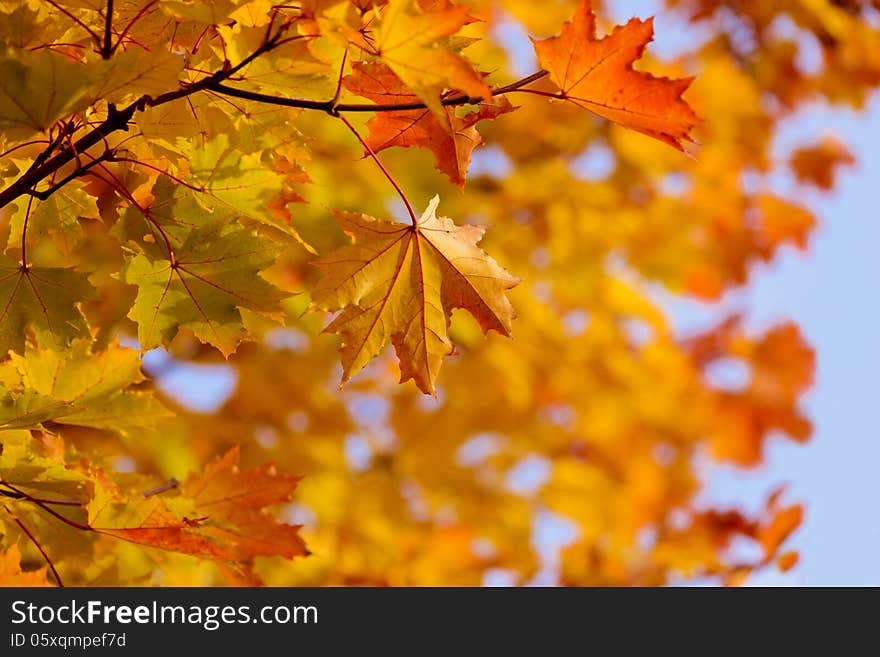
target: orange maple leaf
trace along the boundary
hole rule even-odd
[[[475,126],[480,120],[492,120],[515,109],[506,98],[492,98],[487,101],[481,102],[477,111],[458,116],[454,107],[444,107],[445,121],[429,109],[383,112],[378,114],[367,123],[369,134],[366,140],[369,147],[375,152],[394,146],[405,147],[426,147],[431,149],[435,156],[437,169],[447,175],[454,184],[463,187],[472,152],[484,141]],[[388,66],[380,62],[355,62],[352,67],[354,72],[342,81],[349,91],[380,104],[395,104],[418,103],[419,99]]]
[[[258,556],[281,556],[289,558],[309,554],[299,534],[299,526],[280,523],[263,509],[267,506],[288,502],[300,478],[277,472],[272,464],[242,471],[238,466],[240,448],[236,447],[208,465],[203,474],[190,476],[181,486],[181,495],[166,501],[159,497],[126,498],[108,482],[103,482],[108,494],[91,513],[91,525],[96,531],[132,542],[158,548],[230,561],[247,562]],[[187,509],[190,513],[182,515],[180,509]]]
[[[565,23],[559,36],[532,42],[540,63],[565,99],[617,124],[644,133],[683,151],[682,142],[693,142],[689,134],[699,119],[681,95],[692,84],[693,78],[675,79],[661,78],[633,69],[634,62],[641,58],[647,45],[653,38],[653,18],[645,21],[633,17],[626,25],[616,27],[611,34],[601,39],[597,38],[596,21],[590,0],[583,0],[572,21]]]
[[[800,526],[803,520],[804,512],[802,505],[797,504],[777,511],[771,522],[760,530],[756,537],[764,549],[767,560],[771,559],[790,535]]]
[[[817,143],[797,149],[791,156],[789,165],[800,183],[814,186],[824,191],[831,191],[834,187],[839,168],[854,165],[857,161],[845,144],[831,137],[826,137]]]

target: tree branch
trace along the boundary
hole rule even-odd
[[[188,84],[154,98],[146,95],[120,110],[109,104],[107,118],[69,147],[61,149],[54,156],[48,157],[55,148],[48,148],[38,156],[31,168],[0,193],[0,209],[24,194],[44,194],[36,190],[36,185],[76,158],[76,153],[83,153],[115,132],[128,130],[128,125],[136,112],[168,103],[201,91],[209,91],[268,104],[322,111],[335,115],[345,112],[381,112],[419,110],[428,108],[423,102],[395,104],[339,104],[336,98],[325,101],[318,101],[280,97],[227,87],[223,83],[261,55],[293,39],[308,38],[318,35],[304,35],[282,39],[286,24],[272,36],[269,32],[261,45],[235,66],[227,65],[222,69],[194,83]],[[539,71],[513,83],[492,89],[491,93],[493,97],[516,91],[546,76],[547,71]],[[443,106],[454,106],[479,103],[485,99],[464,95],[454,95],[441,100]]]
[[[214,92],[257,102],[296,108],[332,112],[380,112],[403,111],[426,109],[427,104],[420,102],[393,104],[374,104],[370,103],[354,104],[348,104],[334,103],[333,99],[326,101],[317,101],[276,96],[238,89],[220,83],[210,84],[207,88]],[[547,71],[540,71],[508,85],[491,89],[492,96],[498,96],[515,91],[546,76]],[[464,95],[457,95],[442,99],[441,104],[445,106],[455,106],[469,104],[476,104],[486,99]]]
[[[113,8],[114,0],[107,0],[105,20],[104,31],[104,38],[101,53],[103,59],[109,59],[113,53],[111,29],[112,31]]]
[[[35,191],[29,191],[28,194],[42,201],[46,201],[50,196],[73,180],[87,173],[90,169],[104,161],[113,161],[115,153],[111,150],[106,150],[103,154],[84,165],[80,166],[61,180],[45,190]]]
[[[194,83],[187,84],[174,91],[167,92],[155,98],[144,96],[120,110],[113,105],[108,105],[108,114],[106,119],[77,141],[71,147],[59,150],[54,156],[48,157],[56,147],[54,143],[40,154],[29,169],[0,193],[0,209],[22,195],[35,191],[36,185],[55,172],[76,158],[77,153],[83,153],[93,146],[103,141],[111,134],[118,131],[127,131],[129,124],[136,112],[168,103],[209,88],[214,84],[218,84],[240,70],[259,56],[274,49],[281,43],[288,41],[279,39],[285,28],[283,26],[274,37],[269,37],[251,54],[235,66],[228,66]]]

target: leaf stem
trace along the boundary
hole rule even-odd
[[[418,224],[418,219],[408,199],[393,177],[379,159],[374,151],[349,121],[343,115],[336,115],[356,137],[385,176],[403,201],[410,216],[413,228],[416,228]]]
[[[515,89],[514,92],[531,94],[552,99],[565,100],[566,98],[565,94],[557,93],[547,92],[539,90],[529,89]]]
[[[44,139],[38,139],[25,142],[18,144],[1,153],[0,154],[0,158],[3,158],[19,149],[38,144],[49,144],[50,142]]]
[[[128,33],[135,23],[148,12],[153,5],[155,5],[158,0],[151,0],[139,10],[137,14],[131,19],[117,39],[116,44],[112,47],[111,52],[114,52],[123,42]]]
[[[127,189],[122,181],[102,163],[98,166],[103,170],[107,177],[93,172],[92,174],[112,187],[134,207],[135,207],[148,223],[154,227],[161,237],[168,253],[168,259],[172,266],[176,266],[176,262],[175,253],[168,235],[156,219],[151,214],[149,209],[142,206]]]
[[[72,20],[86,31],[92,38],[96,46],[100,49],[101,47],[101,39],[92,29],[76,16],[62,7],[52,0],[44,0],[49,4]]]
[[[54,500],[50,499],[33,497],[33,499],[41,502],[47,504],[65,506],[83,506],[82,502],[74,500]],[[11,490],[0,490],[0,496],[7,497],[13,499],[25,499],[24,496]],[[0,482],[0,486],[6,486],[5,483]]]
[[[330,106],[328,112],[335,116],[338,112],[337,108],[339,99],[340,99],[342,88],[343,78],[347,61],[348,49],[346,48],[344,52],[339,72],[336,89],[333,97],[330,102]]]
[[[72,172],[63,178],[60,182],[54,183],[47,189],[38,191],[34,190],[29,192],[29,196],[38,198],[42,201],[46,201],[50,196],[73,180],[85,174],[93,167],[101,163],[101,162],[114,160],[112,151],[108,150],[103,154],[85,165],[79,166]],[[27,222],[25,220],[25,228]]]

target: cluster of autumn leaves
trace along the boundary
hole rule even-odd
[[[662,584],[680,577],[714,576],[731,582],[775,562],[788,570],[797,557],[783,545],[803,514],[776,491],[755,515],[700,503],[702,459],[758,465],[767,437],[780,432],[805,441],[811,428],[798,403],[812,380],[813,354],[792,323],[753,333],[735,316],[687,337],[678,334],[651,285],[709,300],[746,281],[753,263],[771,260],[785,243],[804,247],[815,220],[808,209],[744,179],[766,174],[773,127],[785,112],[820,93],[839,101],[820,79],[767,77],[784,63],[769,31],[773,11],[737,7],[743,21],[763,30],[751,54],[720,35],[675,64],[643,59],[654,28],[649,19],[600,30],[595,3],[453,3],[447,0],[171,1],[104,2],[99,0],[0,2],[0,244],[0,505],[0,582],[11,583],[477,584],[492,570],[519,584],[547,572],[567,584]],[[169,376],[187,365],[227,367],[238,383],[213,412],[195,412],[162,391]],[[852,160],[844,146],[829,138],[793,153],[788,164],[802,184],[832,189],[836,167]],[[875,84],[870,61],[878,35],[860,27],[861,51],[843,56],[852,39],[826,40],[829,74],[857,70],[852,95]],[[816,33],[861,24],[861,7],[827,7],[827,15],[794,0],[779,8]],[[514,21],[534,35],[534,70],[517,79],[496,33]],[[549,556],[533,543],[541,522],[572,526],[562,554]],[[749,379],[737,388],[718,387],[707,373],[725,360],[745,364]],[[595,179],[577,173],[578,159],[596,147],[610,152],[615,166]],[[139,354],[161,346],[173,355],[169,371],[149,368]],[[697,22],[711,19],[716,4],[669,2]],[[743,538],[760,546],[760,556],[744,559],[730,548]],[[484,140],[492,146],[470,177],[471,160]]]

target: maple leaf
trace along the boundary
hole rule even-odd
[[[463,187],[472,152],[483,141],[475,126],[481,120],[496,118],[515,109],[505,97],[480,103],[478,110],[459,116],[454,107],[444,107],[445,120],[441,121],[436,113],[426,109],[406,111],[380,112],[368,122],[369,133],[366,142],[375,153],[393,146],[408,147],[426,147],[431,149],[435,156],[437,169],[446,174],[454,184]],[[353,74],[345,77],[342,84],[350,91],[380,104],[401,104],[418,102],[418,99],[388,66],[380,62],[356,62],[352,64]]]
[[[583,0],[571,22],[565,23],[559,36],[533,42],[540,64],[546,71],[565,99],[611,121],[646,134],[683,151],[682,142],[691,142],[690,132],[699,119],[682,96],[692,82],[692,78],[677,79],[659,78],[648,73],[634,70],[633,63],[642,57],[646,45],[653,39],[653,18],[645,22],[633,17],[625,26],[617,26],[609,36],[597,38],[596,20],[590,0]]]
[[[458,226],[449,218],[435,216],[440,197],[435,196],[415,226],[377,219],[363,214],[337,213],[339,224],[355,241],[352,245],[343,247],[315,262],[324,272],[312,295],[314,308],[330,311],[343,310],[324,330],[342,335],[343,382],[357,373],[391,341],[394,345],[401,367],[401,382],[412,379],[425,394],[434,394],[436,378],[443,358],[454,351],[448,333],[451,311],[456,308],[468,309],[486,333],[490,328],[509,336],[514,310],[504,293],[519,282],[477,246],[485,230],[474,226]]]
[[[50,421],[59,425],[90,427],[115,431],[124,435],[141,433],[170,414],[149,391],[129,390],[135,385],[145,380],[138,351],[112,344],[104,350],[93,353],[90,348],[90,340],[75,341],[69,350],[62,350],[28,345],[23,355],[13,354],[10,359],[0,364],[0,429],[37,428]]]
[[[712,455],[719,460],[729,460],[742,465],[754,465],[760,462],[765,439],[775,431],[782,431],[798,441],[807,442],[812,432],[812,424],[798,404],[801,395],[812,386],[816,356],[796,325],[789,323],[781,324],[754,338],[744,335],[737,318],[733,316],[714,330],[688,340],[689,346],[697,362],[703,366],[724,357],[733,357],[749,365],[750,375],[747,385],[740,390],[713,390],[716,405],[713,409],[714,417],[725,418],[711,433],[708,441]]]
[[[180,494],[169,498],[154,496],[131,498],[106,479],[89,505],[89,524],[96,531],[142,545],[231,561],[246,562],[257,556],[282,556],[286,558],[307,555],[308,551],[299,535],[299,526],[279,523],[264,507],[289,502],[300,478],[277,472],[272,464],[246,470],[239,469],[239,449],[235,447],[206,466],[204,473],[191,475],[180,487]]]
[[[0,255],[0,354],[11,349],[23,353],[28,328],[49,336],[59,345],[67,344],[75,337],[89,334],[86,324],[77,303],[91,299],[95,294],[85,275],[66,268],[52,268],[25,266],[4,255]]]
[[[0,133],[9,138],[24,138],[39,132],[45,132],[57,120],[87,107],[90,102],[86,94],[94,75],[90,70],[48,50],[41,50],[37,52],[16,52],[14,57],[9,54],[0,55]]]
[[[299,527],[278,522],[264,511],[265,507],[289,502],[300,478],[278,472],[272,464],[246,470],[239,469],[239,448],[235,447],[206,467],[203,474],[190,477],[182,485],[182,494],[193,501],[195,510],[208,519],[201,529],[202,534],[228,546],[238,555],[280,555],[289,558],[309,554],[298,534]]]
[[[47,453],[28,430],[0,430],[0,481],[38,496],[64,500],[85,500],[90,494],[90,485],[86,476],[77,470],[68,468],[63,461]]]
[[[770,194],[761,194],[755,199],[756,223],[759,229],[759,233],[771,250],[785,243],[791,243],[801,250],[806,250],[812,231],[816,228],[818,221],[815,215],[807,208],[802,205],[785,200]]]
[[[188,177],[203,193],[193,196],[198,203],[209,210],[215,205],[233,211],[282,231],[297,240],[308,250],[312,250],[289,224],[277,220],[267,209],[268,202],[282,191],[284,176],[274,171],[261,161],[260,153],[245,153],[225,134],[220,134],[199,148],[193,148],[192,140],[178,138],[177,145],[187,156]]]
[[[240,342],[248,337],[240,310],[245,308],[275,319],[281,320],[280,301],[287,296],[259,275],[260,271],[272,265],[279,250],[278,246],[260,237],[253,231],[213,219],[189,231],[172,260],[140,254],[129,259],[124,274],[124,281],[138,286],[137,298],[128,316],[138,324],[138,338],[142,348],[149,349],[169,343],[181,327],[187,327],[203,342],[214,345],[226,356],[234,352]]]
[[[380,57],[400,79],[409,88],[436,114],[443,115],[440,97],[444,89],[458,89],[473,97],[488,98],[491,94],[482,77],[464,57],[444,46],[442,40],[455,34],[459,29],[473,20],[465,7],[454,5],[450,2],[437,3],[431,10],[422,10],[414,0],[390,0],[383,10],[377,27],[371,32],[353,37],[354,43],[368,52]]]
[[[40,33],[40,24],[38,13],[23,3],[19,3],[12,12],[0,11],[0,45],[22,49],[29,45]]]
[[[818,99],[861,107],[878,84],[880,33],[866,23],[861,0],[771,3],[677,0],[669,18],[700,18],[708,39],[681,40],[677,64],[700,70],[700,81],[685,95],[709,120],[699,162],[679,157],[693,121],[681,96],[687,81],[651,79],[641,56],[651,36],[650,22],[633,21],[600,40],[588,3],[558,39],[541,42],[553,61],[488,98],[483,71],[507,72],[522,53],[507,38],[516,31],[554,35],[574,4],[504,0],[502,17],[490,0],[379,0],[315,0],[281,5],[265,0],[141,0],[108,4],[106,0],[0,1],[0,245],[38,269],[6,259],[0,277],[0,336],[16,353],[0,353],[0,483],[2,549],[18,545],[29,569],[39,547],[58,579],[72,585],[260,583],[249,564],[257,554],[302,554],[298,532],[263,511],[282,503],[284,515],[309,517],[316,559],[262,562],[259,574],[271,585],[480,584],[489,568],[505,569],[516,583],[529,582],[541,567],[532,539],[537,503],[573,525],[577,539],[560,554],[559,580],[566,585],[662,585],[691,576],[738,584],[755,569],[795,564],[784,543],[801,513],[771,503],[751,514],[702,505],[701,454],[748,468],[764,461],[764,444],[779,433],[804,442],[812,426],[800,405],[816,368],[812,351],[793,326],[754,336],[734,326],[683,339],[652,289],[659,281],[675,295],[719,299],[789,243],[805,249],[818,220],[800,197],[751,189],[773,168],[778,122]],[[279,301],[291,326],[276,327],[280,304],[266,282],[311,293],[314,280],[294,227],[329,254],[340,237],[322,207],[373,208],[384,202],[370,162],[352,167],[349,142],[338,124],[350,113],[369,110],[368,150],[415,146],[431,149],[439,170],[460,185],[483,118],[491,119],[516,91],[569,102],[530,102],[503,121],[505,150],[467,194],[449,199],[448,216],[495,224],[505,261],[529,272],[530,284],[517,292],[518,340],[488,340],[468,313],[453,313],[444,292],[475,313],[457,286],[486,284],[504,309],[506,284],[458,274],[430,244],[448,240],[471,273],[484,266],[475,228],[447,225],[448,233],[355,216],[347,221],[355,243],[322,272],[326,306],[337,309],[351,374],[390,341],[431,386],[452,342],[469,354],[445,365],[442,400],[422,400],[417,387],[388,385],[394,360],[341,396],[325,385],[339,364],[317,313],[305,313],[308,294]],[[214,350],[189,335],[200,330],[227,352],[251,337],[222,368],[238,380],[232,396],[211,413],[177,406],[171,419],[151,394],[136,351],[121,349],[113,336],[129,329],[128,312],[157,344],[174,339],[174,365],[213,368]],[[848,160],[844,147],[820,142],[792,153],[787,166],[800,183],[826,188]],[[800,71],[796,43],[766,37],[786,12],[823,45],[823,70]],[[383,172],[410,195],[433,196],[436,177],[411,165],[424,159],[395,151]],[[305,473],[308,483],[288,507],[294,479],[265,467],[239,470],[227,446],[238,443],[250,454],[272,452],[280,471]],[[428,103],[429,109],[387,111],[338,101],[339,70],[352,62],[345,90],[378,103]],[[26,274],[50,268],[60,295],[44,315]],[[614,128],[607,136],[583,128],[583,107],[656,138]],[[229,257],[238,243],[267,246],[273,259]],[[258,311],[181,269],[181,265],[264,308]],[[544,475],[525,486],[517,470],[538,460]],[[150,369],[172,397],[174,371]],[[58,272],[87,273],[82,293]],[[174,487],[163,477],[186,471],[200,472]],[[725,379],[730,360],[746,375],[733,384]],[[746,538],[762,548],[747,554],[732,548]],[[217,451],[225,455],[202,470],[194,465]],[[465,95],[455,110],[442,102]],[[109,26],[111,57],[101,37]]]
[[[47,566],[34,571],[22,571],[20,563],[20,552],[18,545],[14,543],[4,552],[0,554],[0,587],[46,587],[51,585],[47,578]]]
[[[95,67],[94,71],[99,75],[98,80],[89,91],[93,99],[119,103],[127,99],[138,98],[146,94],[156,96],[176,86],[179,75],[184,67],[184,59],[181,55],[170,52],[157,44],[150,50],[136,49],[118,53],[112,58],[101,63],[101,67]]]
[[[833,138],[827,137],[815,144],[797,149],[791,156],[789,163],[798,180],[802,183],[812,185],[824,191],[830,191],[834,187],[838,169],[856,164],[855,158],[846,145]]]
[[[28,217],[29,204],[25,202],[19,204],[18,212],[11,219],[8,247],[19,247],[27,215],[27,234],[29,244],[40,244],[50,240],[57,244],[65,254],[69,254],[81,239],[82,231],[78,218],[96,219],[100,217],[95,197],[89,195],[79,187],[70,185],[55,192],[46,200],[33,203]]]

